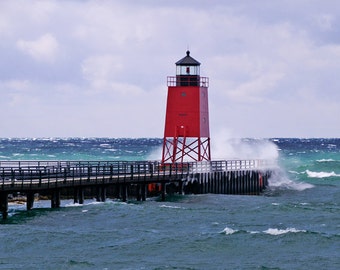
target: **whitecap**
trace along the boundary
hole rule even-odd
[[[330,172],[315,172],[307,170],[306,171],[306,175],[307,173],[308,177],[313,178],[321,178],[336,177],[340,176],[340,174],[336,174],[334,171]]]
[[[248,233],[253,234],[259,234],[261,232],[257,231],[248,231]]]
[[[221,233],[225,233],[223,234],[229,235],[233,234],[237,232],[238,231],[228,227],[225,227],[221,232]]]
[[[119,150],[115,149],[109,148],[104,150],[105,151],[115,152]]]
[[[294,228],[280,229],[274,228],[270,228],[264,231],[263,232],[267,234],[274,235],[280,235],[289,233],[293,233],[306,232],[305,230],[299,230]]]
[[[127,203],[118,201],[116,202],[111,200],[107,200],[104,202],[99,202],[95,200],[91,201],[85,201],[83,204],[77,203],[72,202],[68,203],[65,204],[65,207],[79,207],[93,205],[99,205],[111,203],[123,204],[127,204]]]
[[[178,209],[182,209],[182,207],[176,206],[162,205],[159,207],[163,208],[167,208]]]
[[[102,143],[98,146],[103,147],[110,147],[111,145],[106,143]]]
[[[111,201],[104,202],[100,202],[95,200],[90,202],[89,202],[84,205],[98,205],[103,204]]]
[[[292,174],[301,174],[299,172],[291,170],[287,171]]]
[[[316,161],[321,163],[324,162],[333,162],[336,160],[332,159],[319,159],[321,160],[318,160]]]
[[[332,149],[337,147],[337,145],[333,144],[328,144],[327,148]]]
[[[68,203],[64,205],[66,206],[64,207],[79,207],[83,206],[83,204],[75,203]]]

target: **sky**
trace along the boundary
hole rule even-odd
[[[163,138],[167,91],[167,76],[175,76],[175,62],[181,59],[189,48],[192,56],[201,63],[201,76],[209,77],[209,112],[211,138],[222,136],[246,138],[301,137],[340,137],[340,2],[336,0],[248,0],[171,0],[118,0],[114,1],[68,0],[50,1],[0,0],[0,137],[66,137]]]

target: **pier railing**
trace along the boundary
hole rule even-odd
[[[169,164],[163,164],[157,161],[72,161],[0,161],[0,190],[13,190],[33,188],[40,189],[56,187],[67,187],[77,185],[95,185],[99,183],[103,184],[127,182],[134,183],[144,183],[164,180],[168,181],[185,179],[190,174],[199,173],[229,171],[261,169],[267,162],[261,160],[224,160],[220,161],[212,161],[192,162]]]
[[[206,161],[196,162],[192,164],[191,168],[194,172],[201,173],[206,172],[225,171],[248,170],[258,169],[262,169],[271,167],[275,166],[275,161],[271,160],[255,159],[251,160],[232,160],[210,161]]]

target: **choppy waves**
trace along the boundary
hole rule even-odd
[[[161,144],[161,139],[151,138],[141,138],[137,139],[125,138],[0,138],[0,160],[85,160],[144,160],[148,158],[151,152],[152,152],[159,148]],[[160,159],[160,155],[156,158]]]

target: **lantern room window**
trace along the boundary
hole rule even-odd
[[[200,73],[200,66],[189,66],[183,65],[185,66],[180,65],[177,65],[176,69],[176,75],[199,75]]]

